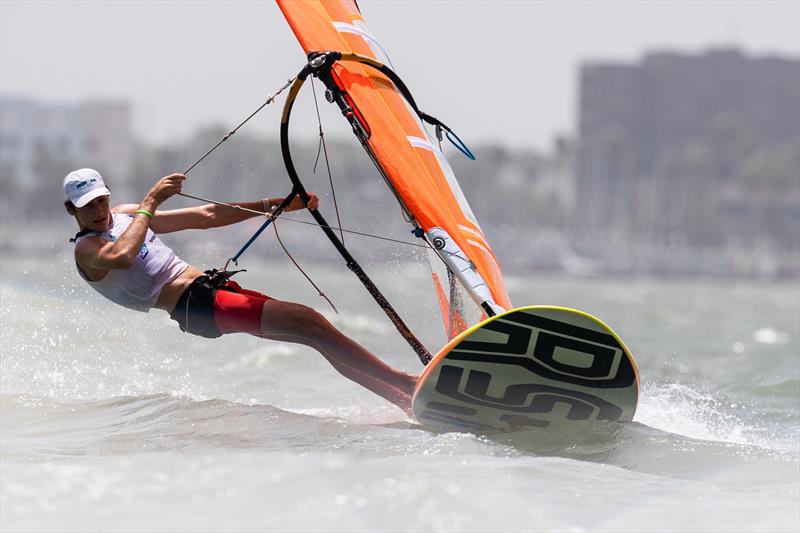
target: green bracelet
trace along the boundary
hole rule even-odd
[[[147,210],[143,209],[138,209],[134,212],[137,214],[143,214],[145,215],[151,219],[154,217],[154,214],[151,212]]]

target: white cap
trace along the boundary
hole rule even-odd
[[[63,184],[65,193],[69,201],[76,207],[82,207],[99,196],[110,195],[110,191],[105,185],[102,177],[96,170],[88,168],[83,168],[69,173],[65,178]]]

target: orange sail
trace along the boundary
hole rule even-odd
[[[346,95],[366,132],[362,137],[362,142],[370,153],[413,224],[446,264],[453,278],[478,306],[482,313],[494,314],[512,308],[498,262],[445,157],[427,132],[414,108],[387,76],[363,63],[347,60],[348,55],[354,54],[374,60],[383,65],[391,65],[384,50],[368,29],[356,3],[349,0],[308,1],[278,0],[279,6],[306,53],[332,51],[341,52],[345,57],[335,63],[331,70],[336,83]],[[446,326],[452,332],[462,328],[451,328],[454,312],[443,313]],[[444,292],[439,283],[438,293]]]

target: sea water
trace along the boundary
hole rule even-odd
[[[550,432],[534,431],[492,436],[431,432],[413,423],[399,409],[341,377],[312,349],[237,335],[211,340],[185,335],[161,310],[143,314],[114,307],[84,285],[66,251],[35,258],[4,253],[2,268],[0,411],[2,454],[0,465],[0,528],[4,531],[539,531],[797,531],[800,527],[800,288],[797,281],[687,280],[576,278],[559,275],[511,276],[507,283],[516,305],[545,304],[575,307],[601,317],[625,340],[638,360],[641,379],[640,403],[632,424],[583,424]],[[309,271],[340,311],[336,315],[298,273],[285,261],[250,262],[238,279],[243,285],[320,308],[339,327],[392,365],[416,373],[422,365],[355,279],[340,267],[309,267]],[[433,352],[443,341],[435,305],[422,296],[430,291],[424,270],[391,264],[374,276]]]

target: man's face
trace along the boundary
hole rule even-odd
[[[97,197],[81,208],[75,208],[75,215],[81,228],[93,231],[102,232],[108,229],[111,221],[110,204],[110,196],[106,195]]]

